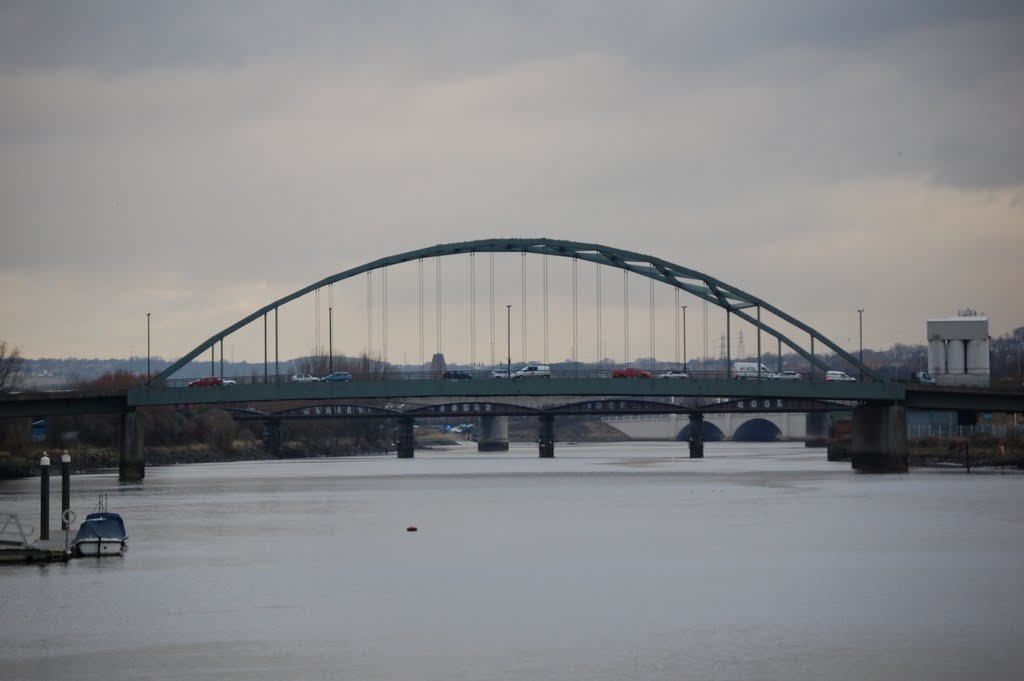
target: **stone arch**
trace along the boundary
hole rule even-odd
[[[725,439],[724,432],[714,424],[705,420],[702,422],[703,438],[705,442],[719,442]],[[689,441],[690,437],[690,426],[686,425],[676,436],[676,441]]]
[[[777,441],[782,434],[777,425],[768,419],[762,418],[753,418],[741,424],[735,431],[732,438],[734,441],[747,442],[768,442]]]

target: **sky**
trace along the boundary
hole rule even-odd
[[[0,337],[27,357],[125,357],[148,352],[155,356],[175,358],[267,303],[335,273],[389,255],[447,242],[502,237],[545,237],[595,243],[654,255],[742,287],[853,350],[862,328],[865,348],[925,342],[925,321],[971,307],[988,315],[993,337],[1024,324],[1024,4],[1011,0],[588,2],[177,2],[0,0]],[[422,307],[416,265],[342,284],[281,309],[277,325],[281,359],[328,345],[350,355],[366,350],[410,363],[440,348],[451,360],[488,362],[507,353],[538,360],[649,355],[672,359],[679,333],[672,293],[633,280],[625,306],[621,272],[602,273],[603,308],[598,316],[594,265],[580,264],[576,332],[571,330],[571,263],[550,263],[550,332],[543,334],[539,256],[527,261],[528,302],[521,300],[523,264],[510,255],[497,258],[493,328],[488,255],[443,261],[441,319],[437,317],[435,264],[427,262]],[[686,297],[688,356],[718,352],[725,314]],[[226,341],[226,358],[263,361],[262,324]]]

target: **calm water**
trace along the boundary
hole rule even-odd
[[[74,476],[72,507],[82,516],[105,491],[132,535],[127,556],[46,566],[0,566],[0,678],[17,679],[425,679],[429,680],[592,679],[1018,679],[1024,660],[1019,634],[1024,616],[1024,474],[918,471],[905,476],[865,477],[802,446],[714,443],[703,460],[689,460],[678,444],[558,446],[555,460],[539,460],[533,447],[487,456],[460,450],[417,453],[417,459],[359,458],[150,468],[142,485],[119,485],[114,474]],[[16,512],[30,525],[38,522],[38,480],[0,483],[0,512]],[[54,519],[59,515],[60,476],[53,479]]]

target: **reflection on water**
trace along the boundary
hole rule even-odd
[[[132,539],[125,558],[74,561],[64,566],[0,566],[0,661],[5,679],[679,679],[911,679],[1016,678],[1024,658],[1015,636],[1021,611],[1024,533],[1023,476],[916,471],[904,476],[864,476],[799,445],[709,444],[705,460],[689,460],[679,444],[559,446],[554,460],[539,460],[533,447],[480,456],[469,449],[420,453],[412,461],[378,457],[149,468],[143,484],[119,486],[114,473],[73,478],[73,506],[81,518],[101,491],[109,492],[111,509],[123,513]],[[38,481],[0,482],[0,510],[38,522]]]

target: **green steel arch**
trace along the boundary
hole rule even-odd
[[[166,379],[224,338],[285,304],[331,284],[371,271],[422,259],[470,253],[528,253],[578,259],[628,271],[674,287],[726,310],[776,338],[823,371],[831,368],[812,352],[760,319],[759,311],[763,310],[807,333],[812,343],[817,341],[874,380],[882,380],[878,375],[818,331],[763,300],[732,285],[700,272],[657,257],[597,244],[541,238],[512,238],[508,239],[488,239],[441,244],[381,258],[327,277],[272,302],[210,337],[152,379],[151,383]],[[755,315],[750,314],[751,308],[759,312]]]

